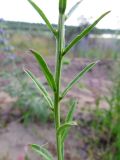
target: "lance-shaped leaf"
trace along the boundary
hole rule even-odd
[[[53,156],[49,153],[49,151],[42,147],[38,145],[34,144],[31,144],[29,145],[32,149],[33,150],[41,156],[46,160],[53,160]]]
[[[107,15],[110,11],[107,12],[102,15],[91,25],[84,30],[83,30],[81,34],[80,34],[70,42],[70,43],[64,50],[62,55],[64,56],[71,48],[83,38],[92,30],[101,19]]]
[[[70,10],[65,17],[65,20],[67,20],[76,9],[83,0],[81,0],[77,2]]]
[[[44,97],[48,103],[50,108],[53,110],[54,110],[53,105],[52,99],[51,98],[45,88],[40,82],[40,81],[37,80],[37,79],[29,70],[25,69],[24,70],[31,79],[32,79],[36,86]]]
[[[56,37],[56,32],[50,23],[48,19],[45,15],[43,11],[36,5],[37,4],[32,1],[32,0],[28,0],[28,1],[38,13],[42,18],[45,22],[47,26]]]
[[[75,84],[76,84],[83,75],[95,66],[98,61],[96,62],[94,62],[88,65],[81,71],[80,72],[76,77],[75,75],[75,77],[67,86],[63,92],[61,96],[61,100],[73,86]]]
[[[73,120],[73,115],[75,111],[77,103],[77,101],[75,100],[73,100],[69,103],[71,103],[70,106],[70,108],[65,120],[65,122],[69,122]]]
[[[55,83],[54,78],[47,64],[43,58],[40,54],[33,50],[31,50],[31,51],[35,57],[38,62],[41,69],[45,76],[47,80],[49,85],[53,90],[54,92],[56,90],[56,86]]]
[[[73,120],[73,115],[75,111],[77,102],[76,100],[72,100],[71,104],[72,103],[70,106],[70,108],[65,120],[65,123],[68,123]],[[66,128],[63,132],[62,134],[61,132],[61,138],[62,140],[61,139],[62,143],[63,143],[67,136],[69,131],[69,128]]]
[[[76,126],[78,124],[76,122],[72,121],[67,123],[66,123],[60,126],[57,131],[57,135],[61,135],[62,136],[63,131],[68,128],[72,126]]]

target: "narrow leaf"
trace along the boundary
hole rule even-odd
[[[80,78],[87,72],[95,66],[98,61],[96,62],[94,62],[88,65],[81,71],[80,72],[76,77],[75,75],[75,77],[67,86],[63,92],[61,96],[63,98],[67,93],[73,86],[73,85],[77,83]]]
[[[46,160],[53,160],[53,159],[52,155],[48,152],[49,151],[44,148],[38,145],[34,144],[30,144],[30,147],[41,156]]]
[[[42,18],[45,22],[47,26],[56,37],[56,32],[52,26],[47,18],[44,13],[32,0],[28,0],[28,1],[38,13]]]
[[[67,20],[72,14],[76,9],[83,0],[81,0],[77,2],[70,10],[65,17],[65,20]]]
[[[89,33],[96,25],[99,21],[109,13],[111,12],[109,11],[107,12],[102,15],[91,25],[84,30],[83,30],[81,34],[80,34],[70,42],[70,43],[65,49],[63,52],[63,56],[77,43]]]
[[[77,123],[73,121],[66,123],[60,126],[57,131],[57,135],[61,135],[65,129],[69,128],[69,127],[77,125]]]
[[[27,74],[32,80],[35,84],[36,86],[44,97],[48,103],[51,109],[53,110],[53,103],[51,98],[48,93],[44,87],[40,82],[40,81],[37,80],[37,79],[29,70],[25,69],[24,70]]]
[[[75,111],[77,102],[76,100],[73,100],[71,101],[72,105],[71,103],[70,108],[65,120],[65,122],[69,122],[73,120],[73,115]]]
[[[68,123],[73,120],[73,115],[75,111],[77,102],[78,101],[72,100],[69,111],[66,117],[65,123]],[[61,132],[62,142],[63,143],[67,136],[69,131],[69,128],[66,128],[63,132],[62,134]]]
[[[47,80],[49,85],[53,90],[54,92],[56,90],[56,86],[55,83],[54,78],[47,64],[41,55],[35,51],[31,50],[31,51],[35,57],[38,62],[41,69],[45,76]]]

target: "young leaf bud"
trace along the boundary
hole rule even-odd
[[[64,14],[66,9],[67,0],[59,0],[59,10],[60,14]]]

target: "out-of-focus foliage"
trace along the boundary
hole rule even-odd
[[[1,75],[3,79],[7,79],[9,80],[9,84],[5,86],[4,86],[3,90],[8,93],[13,97],[16,97],[16,101],[13,104],[13,109],[17,109],[20,110],[21,114],[21,118],[25,124],[28,124],[29,122],[36,121],[46,122],[48,120],[50,113],[48,109],[48,107],[44,99],[36,90],[36,89],[33,84],[29,83],[28,84],[28,80],[26,77],[24,72],[18,69],[16,70],[14,70],[13,74],[9,73],[4,73]]]
[[[48,29],[46,25],[42,24],[37,24],[33,23],[31,24],[23,22],[18,22],[4,21],[0,23],[5,27],[2,28],[6,31],[9,36],[8,40],[10,41],[10,46],[14,46],[15,49],[14,52],[24,52],[28,49],[32,47],[40,51],[42,55],[53,55],[55,52],[55,47],[54,38]],[[78,57],[82,57],[96,59],[116,59],[119,55],[120,47],[120,42],[118,38],[117,38],[120,32],[119,30],[105,29],[100,29],[94,28],[92,32],[87,36],[70,51],[75,55],[72,56]],[[65,26],[66,30],[66,40],[68,44],[70,41],[86,27],[90,25],[88,21],[85,23],[80,24],[80,26]],[[102,37],[105,35],[111,35],[111,38],[106,38]],[[54,28],[56,28],[56,25],[53,25]]]

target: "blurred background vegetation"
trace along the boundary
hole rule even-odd
[[[77,87],[63,104],[63,106],[68,106],[72,105],[70,99],[77,96],[78,100],[80,99],[79,105],[81,106],[81,100],[78,94],[84,98],[83,95],[86,94],[85,99],[85,104],[82,105],[83,109],[78,109],[75,116],[80,124],[76,132],[76,143],[78,142],[78,138],[82,140],[83,146],[85,146],[84,151],[85,158],[87,156],[93,160],[97,160],[101,159],[106,160],[120,160],[120,129],[119,125],[120,115],[120,69],[120,30],[93,28],[95,29],[71,50],[69,56],[64,59],[63,62],[64,79],[67,78],[67,82],[63,80],[63,85],[65,85],[71,77],[68,75],[72,75],[79,69],[85,65],[90,61],[94,60],[98,60],[102,61],[98,65],[96,71],[92,70],[88,73],[87,82],[84,80],[78,83]],[[12,99],[7,104],[7,109],[2,107],[3,97],[1,102],[0,107],[0,111],[1,127],[6,127],[11,120],[11,118],[18,121],[26,126],[33,122],[38,123],[44,123],[49,122],[50,126],[53,121],[53,116],[49,110],[43,97],[38,92],[32,83],[27,77],[23,71],[23,67],[27,67],[34,71],[37,76],[41,79],[47,89],[49,89],[36,64],[33,58],[28,54],[28,50],[32,48],[39,51],[46,58],[53,72],[54,70],[55,41],[45,24],[40,24],[20,22],[5,21],[0,18],[0,97],[7,93],[7,96]],[[78,27],[72,26],[65,26],[66,32],[66,42],[68,43],[90,23],[85,20],[83,20]],[[94,101],[92,104],[88,97],[91,92]],[[75,66],[74,70],[70,69],[71,65]],[[7,113],[7,118],[3,120],[2,119]],[[102,92],[102,87],[108,91]],[[78,158],[80,156],[78,152]],[[67,72],[68,77],[66,75]],[[65,109],[64,113],[66,113]]]
[[[15,48],[15,52],[24,52],[29,48],[31,48],[31,46],[37,50],[39,50],[42,54],[47,55],[54,55],[55,51],[55,44],[54,39],[46,26],[47,25],[41,24],[30,23],[20,22],[4,21],[0,23],[3,27],[5,31],[6,30],[9,35],[11,44]],[[120,30],[108,29],[102,29],[94,28],[92,32],[84,39],[73,48],[71,52],[73,52],[73,56],[100,59],[104,59],[104,58],[108,59],[112,59],[117,58],[118,55],[119,57],[120,44],[119,33],[120,35]],[[73,39],[73,37],[79,33],[86,27],[90,24],[88,22],[83,19],[83,20],[78,27],[74,26],[66,26],[66,41],[67,43]],[[55,27],[56,29],[56,25],[52,25]]]

